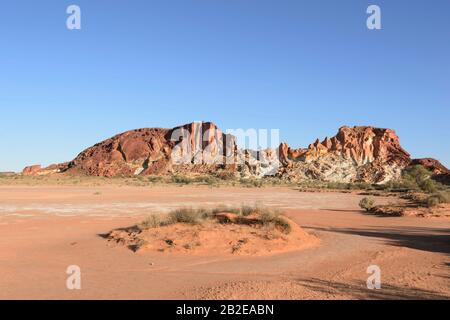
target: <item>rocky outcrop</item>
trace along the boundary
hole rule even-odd
[[[450,170],[447,168],[437,160],[432,158],[423,158],[421,159],[414,159],[411,161],[411,165],[421,165],[429,170],[434,173],[433,174],[432,178],[437,181],[444,184],[449,185],[450,185]]]
[[[414,159],[411,161],[411,165],[421,165],[423,166],[437,175],[446,174],[450,174],[450,170],[446,168],[446,167],[437,160],[432,158],[423,158],[419,159]]]
[[[207,122],[200,123],[196,122],[171,129],[152,128],[132,130],[115,136],[97,144],[83,151],[72,161],[67,166],[65,172],[108,177],[156,174],[167,174],[174,173],[176,168],[181,170],[185,166],[203,166],[202,170],[207,173],[211,170],[217,170],[217,166],[227,162],[225,157],[228,157],[221,151],[225,149],[232,150],[232,154],[228,156],[232,158],[236,149],[235,142],[232,136],[224,134],[213,123]]]
[[[377,183],[385,182],[399,177],[402,169],[410,163],[410,156],[401,146],[398,137],[393,130],[365,126],[349,127],[340,127],[337,135],[331,138],[326,137],[322,142],[318,139],[306,149],[291,149],[285,144],[280,145],[280,160],[288,166],[281,172],[282,177],[292,180],[309,179],[345,182],[363,181]]]
[[[41,165],[30,165],[32,166],[28,166],[23,169],[22,174],[26,176],[29,175],[34,175],[38,173],[42,168]]]
[[[330,138],[326,137],[322,142],[318,139],[306,149],[291,149],[285,144],[279,147],[283,150],[284,158],[288,160],[309,162],[331,154],[336,155],[348,160],[352,160],[357,165],[363,165],[377,161],[384,163],[395,164],[402,166],[408,165],[411,161],[410,156],[400,145],[399,139],[393,130],[376,128],[364,126],[352,127],[341,127],[336,136]]]
[[[128,131],[101,142],[83,151],[71,162],[53,166],[43,169],[37,166],[24,168],[24,175],[57,172],[109,177],[142,175],[201,174],[211,174],[218,175],[225,172],[226,176],[247,177],[277,176],[282,179],[294,181],[313,180],[348,182],[363,181],[373,183],[382,183],[400,177],[402,169],[409,165],[416,162],[431,168],[436,172],[449,171],[434,159],[419,159],[411,162],[410,155],[401,147],[399,138],[393,130],[365,126],[349,127],[342,127],[334,137],[317,140],[306,148],[292,148],[286,143],[282,143],[278,149],[254,150],[238,149],[235,136],[224,133],[212,122],[195,122],[170,129],[156,128],[147,128]]]

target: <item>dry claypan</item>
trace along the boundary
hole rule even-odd
[[[0,273],[1,298],[71,299],[186,299],[209,298],[242,299],[344,299],[449,298],[449,220],[442,217],[425,218],[404,216],[382,217],[363,210],[358,206],[368,191],[336,192],[308,192],[291,187],[266,187],[256,188],[163,185],[150,187],[122,186],[13,186],[0,186],[0,206],[8,205],[12,214],[2,213],[0,217]],[[367,267],[377,264],[382,270],[383,291],[371,291],[366,288]],[[82,290],[66,290],[66,270],[71,264],[81,267]],[[389,194],[374,196],[376,206],[385,206],[394,200],[408,205],[408,201]],[[49,207],[76,207],[81,205],[83,210],[69,216],[46,211]],[[267,206],[247,210],[238,204],[250,203],[256,199]],[[208,209],[198,210],[174,209],[174,202]],[[256,209],[263,210],[270,212],[280,210],[282,216],[272,215],[262,219]],[[109,207],[115,210],[118,203],[122,211],[106,216]],[[24,208],[33,208],[27,217],[19,214]],[[152,214],[143,204],[147,201],[152,203]],[[165,220],[171,215],[176,216],[176,222]]]

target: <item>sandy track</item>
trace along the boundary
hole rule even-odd
[[[361,196],[353,194],[331,193],[303,193],[287,188],[268,188],[256,189],[193,187],[50,187],[4,186],[0,191],[0,298],[81,299],[160,299],[213,298],[236,299],[248,298],[261,299],[320,299],[397,298],[401,299],[422,298],[450,298],[450,225],[448,219],[382,218],[362,214],[356,205]],[[146,214],[181,206],[206,206],[220,204],[257,203],[286,209],[289,216],[307,230],[321,238],[323,244],[317,248],[265,257],[249,257],[229,258],[218,256],[203,257],[167,256],[162,253],[148,254],[136,254],[124,248],[110,248],[99,235],[112,229],[133,224]],[[65,285],[67,265],[78,264],[82,271],[82,290],[76,291],[67,290]],[[382,269],[382,290],[373,291],[366,289],[366,268],[374,263]],[[377,198],[377,202],[387,202],[393,199]]]

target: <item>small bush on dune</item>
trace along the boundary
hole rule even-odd
[[[372,198],[368,198],[366,197],[362,199],[361,200],[359,203],[360,208],[361,208],[369,212],[375,207],[375,200]]]
[[[155,228],[165,226],[174,223],[170,216],[167,214],[153,214],[148,217],[138,225],[138,228],[142,230],[153,228]]]
[[[212,209],[202,209],[182,208],[174,210],[166,214],[154,214],[147,217],[144,221],[137,225],[138,228],[142,230],[161,227],[177,223],[198,224],[209,219],[215,219],[217,214],[226,212],[235,214],[244,217],[253,214],[258,215],[258,219],[254,221],[253,220],[243,220],[235,223],[243,223],[247,224],[251,221],[252,224],[260,224],[268,228],[276,227],[280,229],[287,234],[291,232],[292,228],[289,222],[285,218],[280,215],[280,212],[272,209],[256,206],[252,207],[252,206],[243,205],[242,207],[238,208],[223,206],[219,206]]]
[[[259,212],[260,218],[263,224],[266,223],[271,222],[274,220],[279,217],[280,213],[277,211],[273,211],[268,209],[262,210],[264,211]]]
[[[292,230],[291,224],[284,218],[280,216],[276,218],[274,222],[276,226],[280,227],[284,233],[289,234]]]
[[[250,206],[246,205],[242,205],[240,209],[240,214],[244,216],[247,216],[255,212],[255,207]]]
[[[290,224],[285,218],[281,216],[279,211],[272,210],[268,209],[265,209],[260,211],[260,213],[259,213],[262,225],[270,227],[271,226],[277,227],[281,229],[284,233],[289,234],[292,230],[292,228]]]
[[[197,224],[208,217],[209,213],[208,211],[201,209],[182,208],[173,211],[169,213],[169,215],[174,222],[180,223]]]

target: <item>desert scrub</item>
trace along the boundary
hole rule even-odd
[[[375,205],[375,199],[366,197],[362,199],[361,200],[359,203],[360,208],[361,208],[369,212],[374,209]]]
[[[438,182],[432,179],[433,173],[421,165],[416,165],[412,166],[409,166],[402,171],[401,179],[390,181],[384,184],[375,186],[377,189],[382,190],[396,192],[402,192],[415,191],[427,193],[432,194],[445,189],[445,186]]]
[[[149,216],[137,226],[139,229],[144,230],[154,228],[156,228],[169,225],[174,223],[174,222],[168,214],[153,214]]]
[[[450,192],[439,192],[434,194],[433,194],[426,199],[426,205],[429,207],[434,207],[440,204],[447,203],[449,203],[450,201]]]
[[[248,205],[242,205],[239,211],[239,214],[243,216],[247,216],[253,213],[257,210],[257,207],[253,207]]]
[[[284,233],[289,234],[292,230],[291,224],[283,217],[281,215],[274,220],[274,224],[278,227],[281,228]]]
[[[172,176],[171,180],[173,183],[182,184],[189,184],[193,182],[193,179],[189,177],[180,175],[176,175]]]
[[[199,176],[194,178],[194,182],[198,183],[202,183],[208,185],[217,185],[219,182],[220,181],[216,178],[212,176],[206,175],[208,176]]]
[[[169,215],[171,219],[174,223],[180,223],[197,224],[211,217],[211,211],[209,210],[203,209],[181,208],[170,212]]]
[[[427,193],[433,193],[437,191],[439,185],[435,181],[431,179],[432,172],[427,169],[421,165],[414,165],[407,168],[403,170],[402,175],[402,181],[404,185],[408,187],[412,190],[419,190],[423,191]]]
[[[350,183],[334,182],[328,182],[324,185],[322,185],[318,183],[312,183],[312,185],[314,185],[318,188],[324,188],[338,190],[373,190],[377,188],[372,184],[364,182],[354,182]]]
[[[202,209],[205,211],[209,211],[209,215],[213,217],[214,216],[219,213],[223,213],[227,212],[229,213],[240,214],[241,208],[237,207],[233,207],[224,205],[220,205],[212,209]]]
[[[232,213],[238,216],[242,217],[242,219],[237,219],[233,223],[252,224],[260,224],[270,229],[273,228],[278,228],[287,234],[291,232],[291,225],[284,217],[280,215],[280,212],[275,210],[258,206],[252,206],[244,205],[240,207],[230,207],[222,205],[211,209],[200,208],[196,209],[190,208],[182,208],[174,210],[166,214],[154,214],[149,216],[137,226],[139,230],[144,230],[166,226],[177,223],[192,224],[199,224],[207,220],[212,221],[217,221],[216,216],[221,213]],[[257,218],[245,219],[243,218],[253,214],[257,216]]]
[[[235,180],[236,178],[235,173],[233,172],[226,171],[223,171],[216,173],[215,176],[217,179],[227,181]]]
[[[264,181],[261,179],[242,178],[239,181],[242,186],[250,188],[255,187],[260,188],[264,185]]]
[[[276,227],[281,229],[284,233],[289,234],[292,230],[292,228],[289,222],[282,216],[281,215],[279,211],[266,208],[258,208],[259,211],[257,212],[260,218],[261,222],[262,225],[270,228],[271,226]]]
[[[163,177],[154,175],[151,175],[147,177],[147,181],[151,183],[156,183],[161,182],[163,181]]]

